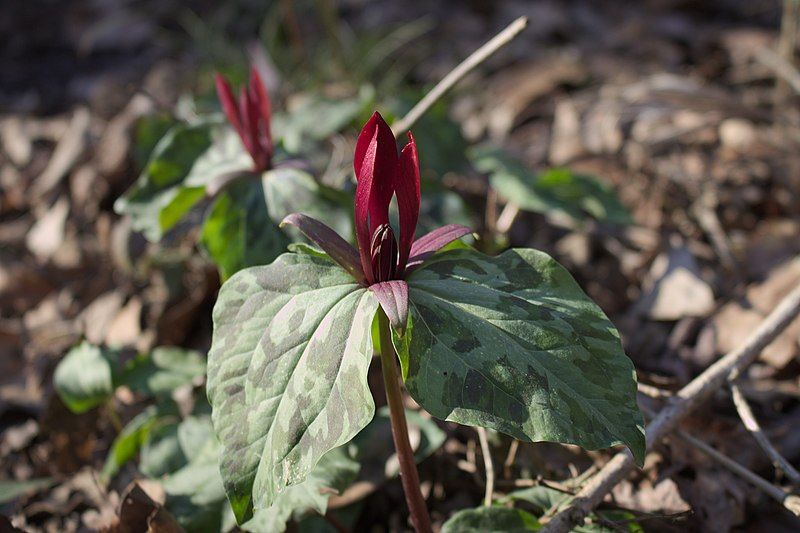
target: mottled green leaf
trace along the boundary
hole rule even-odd
[[[596,449],[624,443],[642,463],[645,448],[643,420],[636,404],[636,380],[633,366],[621,347],[618,332],[596,304],[587,297],[566,270],[545,253],[527,249],[513,249],[493,258],[471,250],[454,250],[436,255],[408,278],[410,307],[409,333],[396,341],[407,389],[414,399],[435,417],[465,424],[488,427],[526,441],[555,441]]]
[[[326,513],[329,498],[332,493],[344,490],[354,479],[359,469],[359,463],[348,456],[344,445],[325,454],[303,482],[285,488],[270,507],[256,510],[254,517],[242,526],[244,531],[277,533],[285,531],[287,521],[293,518],[298,519],[311,511],[322,514]]]
[[[131,215],[133,229],[143,232],[149,240],[155,241],[182,219],[189,210],[205,197],[205,187],[212,179],[225,172],[248,169],[251,165],[243,148],[232,130],[215,117],[196,124],[180,124],[173,127],[162,137],[153,150],[148,161],[136,182],[115,204],[115,209],[118,213]]]
[[[54,374],[54,385],[59,396],[66,406],[72,411],[80,414],[105,402],[113,393],[115,385],[114,380],[114,368],[119,359],[119,351],[95,346],[85,341],[70,350],[67,354],[59,363]]]
[[[544,214],[555,213],[565,214],[577,221],[581,221],[590,216],[602,222],[623,225],[631,223],[631,217],[624,205],[620,202],[613,188],[594,177],[576,173],[564,168],[551,169],[537,174],[502,150],[487,148],[479,148],[470,151],[470,157],[478,170],[489,174],[490,182],[502,199],[523,209]]]
[[[325,453],[351,439],[373,416],[374,406],[366,377],[372,356],[370,330],[377,304],[371,293],[359,285],[340,267],[325,259],[303,254],[283,254],[273,264],[241,270],[222,285],[213,313],[214,329],[208,367],[208,395],[213,408],[214,429],[222,445],[221,470],[230,502],[240,523],[247,518],[253,509],[269,507],[286,487],[302,482]]]
[[[523,510],[500,507],[482,507],[473,509],[468,509],[457,512],[442,526],[441,533],[523,533],[540,530],[541,526],[535,516]]]

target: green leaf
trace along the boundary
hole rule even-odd
[[[244,268],[268,264],[287,249],[291,239],[278,226],[285,216],[292,213],[301,212],[323,221],[343,235],[352,233],[351,216],[336,192],[317,183],[311,175],[301,170],[292,168],[277,168],[264,173],[261,179],[247,179],[234,182],[219,195],[205,219],[201,236],[201,243],[211,258],[218,266],[223,280]],[[290,228],[288,234],[297,239],[301,238],[299,233]]]
[[[572,495],[541,485],[514,491],[496,500],[496,504],[506,505],[521,501],[530,504],[534,509],[536,514],[540,515],[544,513],[554,506],[562,503],[571,497]]]
[[[48,487],[53,484],[52,478],[34,478],[23,481],[12,481],[10,480],[0,481],[0,504],[6,504],[22,496],[31,494]]]
[[[624,443],[642,463],[645,447],[643,420],[636,403],[636,382],[634,368],[621,347],[618,333],[603,312],[587,297],[566,270],[545,253],[528,249],[512,249],[495,258],[469,250],[456,250],[437,254],[409,277],[410,334],[395,339],[407,388],[412,397],[435,417],[464,424],[488,427],[526,441],[555,441],[596,449]]]
[[[217,197],[204,221],[200,241],[203,247],[220,270],[220,277],[225,280],[243,268],[269,263],[286,250],[289,240],[269,216],[262,183],[260,179],[248,179],[234,182]]]
[[[159,420],[159,410],[154,406],[150,406],[130,421],[115,439],[108,454],[100,476],[101,480],[106,483],[118,472],[123,465],[135,457],[144,443],[148,440],[151,430]]]
[[[342,491],[353,483],[356,478],[368,481],[376,487],[398,474],[397,462],[390,460],[395,454],[392,439],[388,408],[384,407],[378,411],[372,421],[348,443],[329,452],[323,457],[304,482],[286,488],[269,508],[255,511],[254,518],[241,527],[247,531],[279,532],[284,530],[286,522],[290,519],[300,520],[312,510],[323,516],[327,509],[328,499],[332,493]],[[416,462],[421,462],[444,444],[445,435],[431,419],[423,417],[418,411],[405,410],[410,430],[419,434],[414,454]]]
[[[183,385],[190,384],[204,376],[206,368],[206,361],[202,354],[196,351],[177,347],[156,347],[149,355],[140,355],[126,365],[124,372],[118,380],[118,385],[128,385],[132,390],[153,396],[169,396],[174,390]]]
[[[541,516],[552,508],[563,505],[573,497],[569,494],[541,485],[515,491],[494,501],[496,505],[505,506],[521,502],[529,504],[536,515]],[[589,523],[574,527],[572,533],[612,533],[626,529],[632,533],[642,533],[642,528],[635,520],[635,516],[630,512],[619,510],[601,510],[589,515]],[[603,525],[599,519],[605,522],[621,522],[616,527]]]
[[[149,159],[152,153],[159,141],[171,128],[177,124],[177,120],[171,116],[162,114],[156,114],[143,116],[136,122],[134,134],[134,147],[133,151],[134,159],[137,164],[137,168],[144,167]]]
[[[302,213],[321,221],[342,235],[346,236],[352,234],[352,198],[340,192],[320,184],[309,173],[294,168],[284,167],[267,171],[263,177],[263,183],[269,216],[277,226],[288,215],[294,213]],[[289,227],[289,234],[299,238],[300,233]]]
[[[324,140],[354,121],[368,102],[372,100],[373,95],[369,90],[360,92],[357,98],[345,99],[331,99],[309,98],[289,113],[276,113],[273,117],[273,130],[282,141],[285,149],[292,153],[298,153],[306,140]]]
[[[378,304],[368,290],[355,283],[343,269],[327,260],[304,254],[284,254],[270,265],[241,270],[222,285],[213,313],[214,329],[208,367],[208,392],[215,431],[223,447],[221,469],[229,499],[240,523],[250,516],[252,509],[269,507],[286,487],[302,482],[325,453],[351,439],[373,416],[374,406],[367,382],[367,371],[372,358],[370,327]]]
[[[178,441],[183,452],[189,461],[194,461],[201,453],[204,445],[208,442],[216,442],[216,438],[213,431],[210,415],[204,415],[202,416],[190,416],[183,420],[178,427]]]
[[[215,438],[202,443],[195,443],[196,456],[187,465],[165,478],[162,483],[167,497],[165,507],[187,531],[215,533],[221,531],[226,507],[224,486],[219,472],[218,463],[220,447]]]
[[[563,168],[552,169],[539,174],[533,172],[520,162],[501,150],[483,147],[471,150],[469,154],[476,168],[480,171],[488,174],[492,186],[504,200],[526,210],[544,214],[557,213],[565,214],[577,221],[583,221],[590,216],[602,222],[621,225],[626,225],[632,222],[629,212],[616,196],[613,188],[603,183],[594,177],[575,173]]]
[[[442,526],[441,533],[523,533],[533,531],[538,531],[541,527],[536,517],[522,510],[499,507],[483,507],[472,509],[468,509],[457,512]]]
[[[344,445],[325,454],[303,482],[286,488],[276,499],[273,505],[265,509],[258,509],[251,520],[242,525],[242,529],[246,531],[274,533],[284,531],[289,520],[301,518],[310,511],[315,511],[320,514],[326,514],[329,496],[334,492],[340,492],[352,483],[359,469],[359,463],[347,456]]]
[[[142,473],[150,477],[159,477],[184,466],[187,462],[187,458],[183,452],[178,437],[179,424],[175,423],[155,423],[142,446],[140,455],[139,468]]]
[[[67,354],[59,363],[54,374],[54,385],[59,396],[64,403],[72,412],[80,414],[103,403],[112,395],[114,390],[113,367],[118,361],[120,351],[97,347],[85,341],[70,350]]]
[[[230,128],[222,124],[218,118],[212,118],[196,124],[180,124],[173,127],[164,135],[152,151],[148,162],[134,185],[115,204],[115,209],[118,213],[131,215],[133,229],[144,233],[149,240],[156,241],[185,216],[190,209],[205,197],[205,186],[214,178],[225,172],[245,170],[251,166],[246,153]]]

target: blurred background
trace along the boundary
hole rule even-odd
[[[208,229],[208,217],[222,209],[214,197],[195,200],[173,220],[165,205],[188,184],[158,184],[151,174],[165,133],[219,112],[212,75],[218,70],[238,86],[253,64],[261,73],[272,97],[273,131],[287,157],[301,156],[318,182],[352,201],[352,150],[359,129],[375,108],[397,120],[458,63],[520,15],[529,17],[528,29],[471,73],[414,125],[425,183],[422,225],[457,222],[477,228],[479,249],[492,254],[512,245],[543,249],[564,264],[618,327],[642,384],[674,391],[740,343],[800,278],[800,78],[795,59],[800,4],[793,0],[492,1],[206,0],[5,0],[0,7],[0,515],[0,527],[32,531],[151,530],[228,531],[234,527],[214,467],[199,450],[210,437],[204,389],[205,355],[210,344],[212,308],[221,279],[262,257],[230,256],[234,243]],[[599,520],[603,528],[644,531],[798,531],[800,522],[773,500],[677,438],[651,450],[645,468],[616,488],[607,507],[627,512],[623,521]],[[331,501],[324,519],[307,507],[294,506],[253,531],[402,531],[408,528],[400,483],[391,473],[391,444],[385,424],[357,458],[362,465],[353,482]],[[483,463],[474,430],[423,418],[417,430],[423,486],[437,527],[456,511],[483,501]],[[740,382],[757,418],[786,460],[800,465],[800,322],[793,323]],[[506,436],[490,435],[500,495],[548,481],[568,494],[570,478],[604,461],[608,454],[552,444],[515,444]],[[684,428],[777,486],[792,486],[745,430],[726,390],[688,420]],[[236,216],[250,223],[242,242],[256,250],[260,219],[243,206]],[[378,371],[373,381],[377,405],[385,404]]]

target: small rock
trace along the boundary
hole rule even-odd
[[[719,127],[719,135],[722,146],[738,151],[744,151],[751,147],[756,141],[757,137],[755,129],[751,122],[744,119],[736,118],[731,118],[723,121]]]
[[[714,307],[714,296],[711,287],[700,277],[699,268],[694,258],[687,248],[680,247],[661,254],[653,262],[643,294],[636,306],[637,311],[653,320],[675,321],[687,317],[702,317],[708,315]]]

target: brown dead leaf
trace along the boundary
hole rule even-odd
[[[131,100],[124,110],[109,122],[101,138],[96,152],[95,159],[99,172],[105,175],[115,175],[122,171],[129,155],[131,143],[131,129],[139,118],[153,111],[154,105],[150,98],[142,94],[137,94]]]
[[[29,250],[36,256],[39,261],[43,262],[51,258],[58,250],[64,241],[66,220],[69,213],[69,203],[65,197],[61,197],[52,207],[45,211],[29,231],[26,238],[26,244]]]
[[[689,511],[691,508],[681,495],[677,484],[671,478],[664,478],[653,483],[648,480],[644,480],[636,486],[627,480],[613,489],[613,496],[616,503],[625,508],[651,513],[675,514]]]
[[[165,496],[163,489],[158,483],[147,481],[136,481],[130,485],[123,494],[117,523],[103,531],[107,533],[177,533],[185,531],[163,507]]]
[[[79,320],[84,331],[84,335],[89,342],[93,344],[101,344],[105,339],[110,326],[122,306],[124,302],[124,297],[119,291],[113,290],[103,294],[94,300],[80,315]]]
[[[33,184],[31,192],[34,197],[41,197],[52,190],[72,168],[82,154],[86,146],[86,136],[92,119],[88,109],[82,107],[75,110],[67,129],[60,139],[46,168]]]
[[[726,353],[741,346],[750,335],[787,292],[800,283],[800,260],[796,259],[788,262],[777,268],[768,276],[766,281],[749,286],[745,302],[730,302],[719,311],[710,324],[716,340],[716,352]],[[798,356],[798,339],[800,339],[800,318],[791,324],[770,344],[761,352],[761,359],[776,369],[781,369]]]
[[[146,351],[148,347],[140,346],[138,342],[142,340],[141,317],[143,306],[141,299],[135,296],[130,299],[126,305],[116,313],[106,331],[105,343],[111,346],[134,346],[140,350]]]

